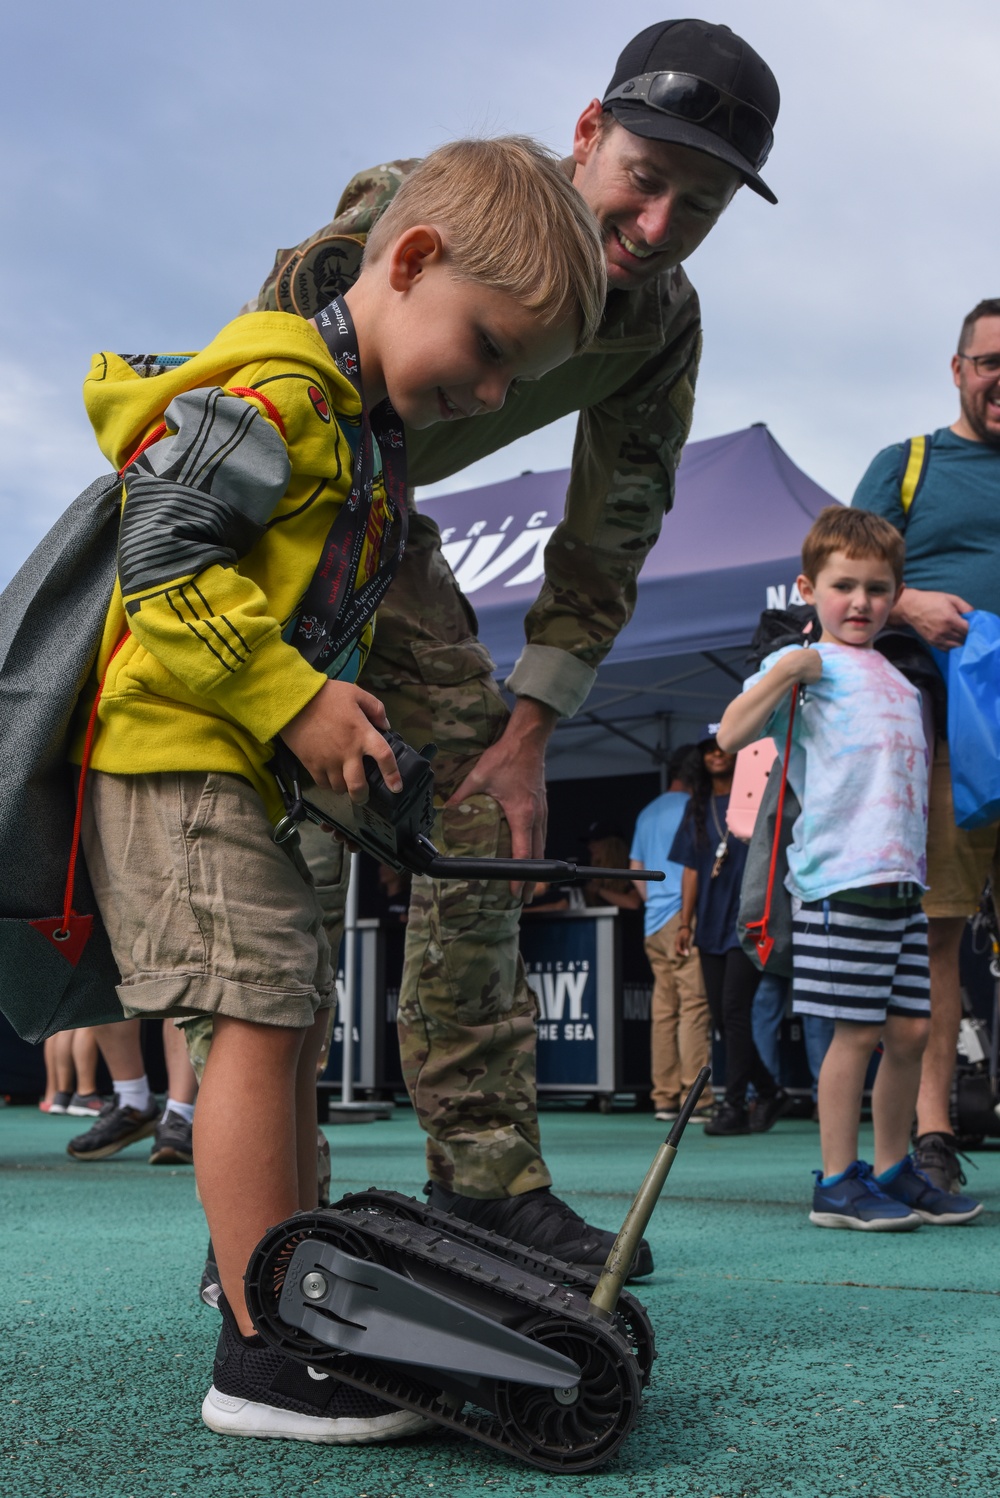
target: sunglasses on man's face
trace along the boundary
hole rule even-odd
[[[759,171],[766,161],[773,144],[773,133],[770,123],[761,111],[695,75],[670,71],[643,74],[627,81],[607,94],[602,102],[604,107],[616,101],[641,103],[666,115],[700,125],[730,144]]]

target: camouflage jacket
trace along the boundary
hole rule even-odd
[[[698,298],[682,268],[668,270],[636,292],[611,292],[597,337],[583,353],[511,395],[500,411],[407,434],[408,472],[414,486],[436,482],[570,412],[580,413],[564,514],[546,549],[544,586],[525,620],[526,645],[506,685],[516,694],[542,700],[567,717],[579,709],[593,684],[596,670],[635,608],[638,575],[673,501],[675,472],[690,427],[701,338]],[[294,311],[308,317],[350,286],[358,273],[366,233],[417,160],[407,159],[380,165],[351,179],[331,221],[294,250],[281,250],[253,308]]]

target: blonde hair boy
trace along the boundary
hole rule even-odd
[[[407,178],[367,236],[363,265],[371,268],[402,233],[419,223],[433,223],[443,232],[447,263],[452,273],[509,295],[548,324],[578,315],[578,349],[590,344],[603,314],[606,291],[606,263],[600,231],[595,218],[554,155],[526,136],[510,136],[493,139],[464,139],[434,150]]]
[[[269,762],[279,736],[319,785],[365,797],[364,755],[377,760],[391,789],[401,787],[380,702],[354,684],[372,630],[371,612],[400,552],[405,496],[403,424],[412,428],[500,407],[515,380],[539,378],[590,340],[605,297],[605,261],[595,220],[547,152],[520,138],[457,143],[429,156],[381,223],[356,284],[310,322],[283,312],[237,317],[199,354],[95,357],[84,391],[103,452],[125,477],[117,576],[94,671],[79,707],[73,757],[80,764],[88,719],[94,728],[83,823],[88,868],[122,979],[119,989],[126,1015],[211,1016],[214,1032],[194,1121],[194,1164],[222,1281],[223,1330],[203,1418],[217,1432],[337,1442],[369,1441],[405,1435],[425,1422],[328,1378],[319,1389],[303,1367],[261,1345],[245,1308],[242,1278],[252,1250],[269,1226],[316,1203],[316,1065],[335,988],[320,907],[303,863],[273,842],[273,823],[283,810]],[[346,580],[323,621],[331,576]],[[318,632],[331,641],[330,656],[310,653]]]

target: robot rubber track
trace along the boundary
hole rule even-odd
[[[271,1230],[256,1248],[246,1275],[247,1303],[257,1330],[272,1347],[475,1440],[544,1470],[572,1473],[592,1470],[611,1459],[634,1425],[656,1350],[651,1326],[638,1300],[623,1293],[614,1317],[596,1310],[589,1298],[598,1278],[393,1192],[372,1190],[349,1195],[330,1208],[299,1214]],[[379,1309],[385,1319],[379,1344]]]
[[[346,1195],[336,1206],[362,1207],[370,1205],[462,1238],[485,1251],[496,1253],[548,1281],[567,1285],[580,1290],[589,1298],[598,1282],[598,1272],[588,1272],[555,1257],[538,1253],[513,1240],[475,1226],[399,1193],[373,1188],[368,1191]],[[623,1290],[619,1298],[616,1313],[618,1328],[632,1347],[643,1390],[649,1385],[656,1354],[654,1331],[645,1309],[633,1294]]]

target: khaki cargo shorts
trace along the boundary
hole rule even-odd
[[[948,744],[939,741],[935,754],[930,777],[927,859],[928,863],[927,881],[929,886],[923,900],[923,909],[928,918],[966,918],[977,911],[987,876],[992,878],[995,899],[1000,892],[1000,866],[998,862],[998,839],[1000,823],[969,830],[957,828],[954,818]]]
[[[273,843],[272,828],[257,791],[237,776],[213,772],[165,772],[132,776],[89,772],[82,835],[88,870],[123,980],[117,990],[127,1017],[155,1014],[178,1018],[217,1014],[268,1025],[307,1029],[318,1010],[331,1005],[334,979],[319,903],[301,855]]]

